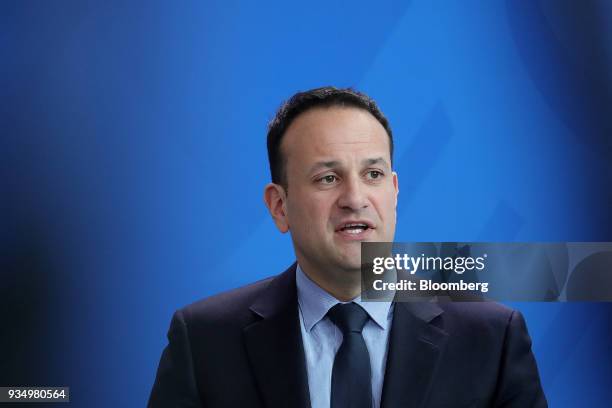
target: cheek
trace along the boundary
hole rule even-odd
[[[313,197],[311,196],[309,200],[296,201],[295,205],[288,207],[291,221],[299,224],[306,230],[320,230],[323,228],[327,228],[327,224],[329,223],[330,207],[324,199],[315,199],[319,197]]]
[[[308,200],[297,197],[287,203],[288,216],[291,222],[295,224],[299,224],[307,228],[318,225],[327,223],[328,217],[328,212],[322,200],[317,200],[312,197]]]
[[[383,200],[378,200],[377,202],[380,216],[383,220],[388,221],[395,219],[396,213],[396,199],[394,193],[386,194]]]
[[[314,227],[317,226],[326,225],[329,219],[329,215],[328,208],[319,202],[314,202],[308,206],[307,210],[307,214],[308,218],[303,221]]]

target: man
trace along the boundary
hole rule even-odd
[[[546,407],[529,336],[520,313],[492,303],[412,303],[362,302],[360,298],[360,243],[366,241],[394,241],[399,177],[392,170],[393,139],[389,123],[371,98],[353,90],[326,87],[296,94],[280,108],[268,129],[268,152],[273,182],[265,187],[264,200],[279,231],[291,234],[297,262],[280,275],[200,301],[175,312],[168,335],[169,343],[163,353],[148,407],[475,407]]]

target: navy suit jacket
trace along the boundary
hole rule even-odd
[[[169,343],[163,352],[149,401],[149,408],[174,407],[223,407],[310,408],[306,366],[300,329],[294,264],[281,275],[199,301],[175,312],[168,334]],[[520,313],[495,303],[482,302],[476,303],[459,302],[429,303],[396,303],[391,331],[381,404],[381,408],[444,408],[493,407],[516,408],[547,407],[525,323]]]

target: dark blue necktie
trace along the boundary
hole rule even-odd
[[[372,408],[371,370],[369,354],[362,335],[362,330],[368,319],[368,315],[363,308],[353,302],[346,304],[337,304],[329,310],[328,315],[332,321],[343,333],[343,341],[335,357],[332,373],[331,396],[331,408]]]

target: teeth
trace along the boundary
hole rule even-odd
[[[356,227],[360,227],[365,228],[368,226],[364,224],[355,223],[351,223],[353,224],[347,224],[343,227],[345,228]]]
[[[350,234],[358,234],[366,230],[369,227],[365,224],[359,223],[348,223],[343,226],[342,231],[343,231]]]

